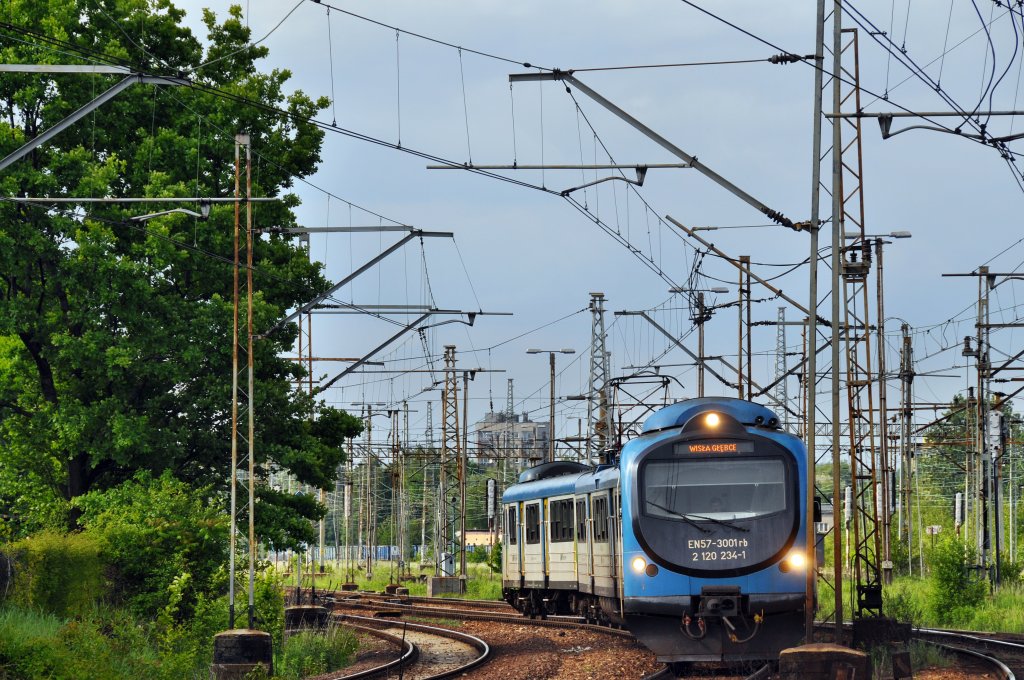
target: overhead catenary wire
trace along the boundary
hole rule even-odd
[[[552,71],[553,69],[540,66],[521,60],[514,59],[456,44],[385,23],[330,4],[321,0],[311,0],[316,3],[365,22],[433,43],[488,58],[529,68],[535,67],[547,71]]]
[[[692,62],[672,63],[631,65],[596,67],[572,68],[573,73],[590,72],[633,70],[673,68],[724,65],[734,65],[760,63],[779,63],[778,57],[769,57],[765,58],[759,58]]]

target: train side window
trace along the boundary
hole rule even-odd
[[[538,504],[531,504],[526,506],[525,511],[525,531],[527,544],[536,544],[540,542],[540,516]]]
[[[577,500],[575,503],[576,538],[578,542],[587,542],[586,529],[586,507],[585,500]]]
[[[572,540],[573,536],[573,507],[571,499],[552,501],[550,507],[551,514],[550,533],[550,538],[551,542],[568,542]]]
[[[508,509],[507,514],[508,519],[506,524],[506,528],[508,536],[508,544],[513,545],[517,544],[519,528],[518,526],[515,507],[510,506]]]
[[[592,508],[593,512],[594,534],[594,542],[608,542],[608,526],[609,522],[608,503],[607,497],[601,497],[593,500]]]

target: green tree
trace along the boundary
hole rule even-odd
[[[233,206],[214,206],[207,222],[175,213],[141,224],[128,222],[138,205],[96,204],[86,212],[6,201],[0,203],[0,438],[0,506],[14,518],[20,534],[57,521],[76,527],[81,509],[70,502],[92,491],[113,488],[142,470],[170,473],[194,487],[208,486],[222,498],[230,470]],[[5,17],[19,37],[0,48],[4,63],[86,63],[96,54],[158,74],[191,74],[202,87],[134,86],[0,174],[3,196],[135,197],[232,196],[234,189],[234,134],[248,133],[254,153],[253,194],[283,199],[254,207],[256,228],[295,226],[293,182],[316,171],[324,132],[304,120],[327,107],[329,100],[286,91],[289,71],[258,72],[257,63],[267,48],[249,46],[250,34],[236,5],[220,23],[211,11],[204,12],[208,43],[204,46],[181,21],[183,13],[166,0],[102,0],[98,1],[12,0],[5,4]],[[273,469],[291,471],[302,483],[325,487],[343,458],[342,442],[362,430],[360,421],[292,388],[303,369],[283,356],[296,340],[296,326],[287,325],[255,341],[256,462],[261,480]],[[0,153],[7,154],[118,81],[121,76],[9,74],[0,81]],[[327,281],[291,237],[274,232],[261,235],[254,249],[254,332],[267,332],[285,312],[326,289]],[[308,521],[323,513],[317,504],[291,502],[269,489],[260,490],[259,532],[280,547],[313,538]]]

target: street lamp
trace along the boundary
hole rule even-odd
[[[710,318],[706,316],[707,310],[704,304],[704,292],[724,294],[730,292],[724,285],[707,289],[700,289],[680,287],[669,288],[669,293],[677,293],[696,292],[698,310],[694,320],[698,327],[698,397],[704,397],[704,322]]]
[[[537,354],[546,352],[549,354],[550,370],[550,407],[549,430],[549,448],[546,462],[553,462],[554,458],[555,442],[554,438],[555,416],[555,353],[568,354],[575,354],[575,349],[546,350],[536,349],[528,349],[526,354]]]

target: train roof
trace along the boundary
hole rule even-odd
[[[748,401],[730,397],[704,397],[679,402],[662,408],[646,420],[643,426],[644,433],[684,426],[687,422],[700,413],[717,410],[727,413],[744,425],[758,425],[772,421],[778,422],[775,414],[768,408]]]
[[[589,473],[589,469],[568,474],[515,484],[507,488],[502,497],[503,503],[516,502],[563,495],[571,495],[575,493],[577,480],[582,476]]]

